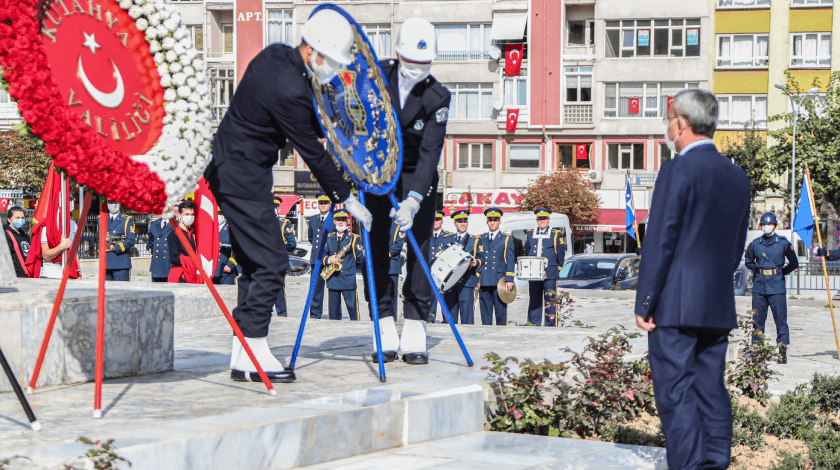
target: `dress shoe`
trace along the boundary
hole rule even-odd
[[[413,353],[407,353],[403,354],[402,358],[403,362],[412,365],[424,365],[428,364],[428,353],[424,352],[417,352]]]
[[[394,362],[397,357],[397,352],[392,350],[388,351],[383,351],[383,362],[386,363]],[[378,358],[376,352],[371,354],[371,358],[374,363],[378,363]]]
[[[270,382],[275,383],[291,383],[295,381],[296,377],[294,372],[288,369],[285,369],[281,372],[273,372],[265,371],[266,374]],[[235,381],[244,382],[262,382],[258,372],[247,372],[233,369],[235,370],[231,370],[231,379]]]

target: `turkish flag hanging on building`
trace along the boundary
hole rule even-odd
[[[519,110],[518,108],[508,108],[507,112],[506,131],[511,132],[515,132],[518,120]]]
[[[667,107],[666,112],[670,110],[674,100],[674,96],[668,96],[666,97],[667,103]]]
[[[629,107],[629,114],[638,114],[639,112],[639,98],[629,98],[628,109]]]
[[[588,155],[587,148],[586,144],[579,144],[577,145],[576,146],[576,159],[579,160],[586,160],[588,159]]]
[[[196,252],[201,262],[204,273],[212,279],[217,266],[219,257],[219,233],[217,204],[206,180],[202,177],[198,182],[198,188],[195,192],[195,201],[197,208],[195,218]]]
[[[509,44],[505,46],[505,76],[519,76],[521,71],[522,58],[524,50],[524,43],[518,44]]]

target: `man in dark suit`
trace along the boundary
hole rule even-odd
[[[169,259],[168,244],[167,240],[168,236],[173,230],[169,219],[159,218],[150,222],[149,226],[147,243],[146,248],[152,256],[150,267],[152,282],[166,282],[170,272],[172,265]]]
[[[544,306],[545,326],[557,326],[556,309],[555,304],[557,296],[557,280],[565,258],[565,238],[563,229],[549,227],[551,211],[547,208],[541,208],[534,211],[537,218],[538,228],[526,230],[526,242],[524,248],[525,256],[544,257],[547,261],[545,279],[541,281],[529,281],[529,300],[528,323],[539,327],[542,323],[543,309]]]
[[[444,215],[446,214],[441,210],[437,210],[435,215],[432,238],[431,237],[430,257],[428,261],[430,267],[434,263],[441,251],[454,242],[456,234],[442,229]],[[436,316],[438,309],[438,302],[436,296],[433,294],[428,319],[428,323],[435,323]],[[443,317],[443,323],[446,323],[446,319]]]
[[[729,466],[732,429],[730,398],[724,383],[725,358],[729,331],[737,326],[732,277],[740,262],[748,228],[750,204],[750,183],[743,170],[718,152],[712,140],[718,115],[718,104],[713,94],[704,90],[686,90],[676,95],[666,118],[666,143],[680,154],[662,165],[653,194],[640,269],[635,308],[637,326],[649,333],[649,354],[657,407],[666,437],[668,467],[674,469],[724,469]]]
[[[388,91],[398,115],[403,137],[403,163],[401,176],[394,193],[400,202],[400,211],[393,211],[388,196],[367,196],[366,204],[374,219],[370,237],[371,252],[382,336],[382,347],[388,361],[395,359],[397,347],[401,350],[405,363],[420,365],[429,363],[426,348],[426,324],[434,294],[417,258],[429,259],[429,254],[439,177],[437,171],[446,132],[450,99],[450,92],[430,74],[431,63],[435,56],[435,27],[422,18],[414,17],[405,21],[400,30],[395,49],[400,59],[383,62],[383,73],[388,80]],[[388,271],[391,221],[389,215],[399,224],[402,231],[411,229],[420,249],[419,254],[409,247],[406,264],[407,276],[403,286],[405,327],[399,337],[394,322],[394,292]]]
[[[458,244],[468,253],[472,255],[474,259],[470,262],[470,267],[454,287],[444,294],[444,299],[452,317],[453,323],[459,323],[459,312],[462,324],[474,324],[474,313],[475,291],[478,281],[477,269],[482,265],[483,252],[478,251],[479,241],[479,236],[471,236],[467,233],[469,210],[457,210],[452,216],[456,229],[453,242]]]
[[[341,301],[343,296],[350,320],[359,321],[359,315],[356,273],[363,267],[364,259],[364,251],[360,237],[347,231],[347,225],[348,213],[343,208],[334,212],[335,231],[328,234],[326,249],[323,261],[324,270],[333,265],[341,266],[327,279],[326,283],[329,293],[329,319],[334,320],[342,320]],[[340,251],[345,253],[339,258]]]
[[[279,43],[268,46],[252,59],[238,84],[230,105],[215,135],[212,160],[203,174],[229,224],[233,250],[243,271],[239,278],[238,305],[233,311],[233,315],[259,363],[273,381],[286,382],[294,380],[294,373],[286,370],[270,351],[266,338],[277,294],[283,287],[282,273],[288,271],[288,256],[284,244],[278,242],[282,237],[273,207],[273,177],[271,169],[277,161],[280,148],[288,141],[297,150],[332,201],[340,203],[366,226],[370,227],[371,215],[353,196],[339,169],[318,139],[322,136],[312,101],[313,88],[334,78],[340,66],[352,63],[353,27],[341,13],[324,8],[311,16],[301,28],[303,42],[297,49]],[[232,342],[231,379],[239,381],[260,380],[255,367],[236,339]]]
[[[122,214],[120,210],[120,204],[113,201],[108,201],[108,240],[106,244],[106,280],[123,281],[129,281],[132,266],[130,250],[134,247],[136,240],[135,223],[131,216]],[[96,239],[98,240],[99,229],[97,223]]]
[[[308,222],[308,240],[311,246],[310,255],[310,262],[313,268],[318,257],[318,252],[322,239],[327,235],[326,226],[326,218],[329,212],[331,202],[329,197],[325,193],[321,192],[317,196],[319,214],[309,217]],[[320,319],[323,314],[323,305],[325,282],[318,276],[310,305],[310,318],[315,318]]]
[[[515,264],[514,243],[511,235],[502,233],[500,227],[501,210],[497,208],[489,208],[484,211],[489,231],[479,236],[479,250],[484,259],[479,269],[480,277],[480,310],[483,325],[493,325],[494,317],[497,326],[507,326],[507,305],[499,298],[497,286],[500,279],[506,278],[505,287],[510,292],[514,287],[514,274]]]

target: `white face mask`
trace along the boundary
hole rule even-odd
[[[404,62],[401,61],[399,67],[400,75],[409,82],[416,84],[430,75],[431,63],[424,63],[420,64]]]
[[[224,224],[225,222],[225,217],[220,215],[218,217],[218,223],[220,226]]]
[[[192,216],[182,216],[182,219],[181,219],[185,226],[189,227],[192,226],[195,220],[195,217],[191,215]]]
[[[117,214],[119,212],[120,206],[119,204],[110,204],[106,205],[108,206],[109,213],[113,214]]]
[[[342,233],[347,230],[345,229],[347,228],[346,225],[342,226],[337,224],[335,228],[338,233]]]
[[[770,235],[774,232],[775,228],[775,226],[771,224],[766,224],[761,226],[762,232],[766,235]]]
[[[670,139],[669,136],[669,130],[670,124],[669,124],[664,133],[664,139],[667,146],[671,152],[676,154],[677,152],[675,144],[675,141]]]
[[[321,65],[317,65],[317,59],[320,54],[314,51],[312,52],[309,63],[311,69],[317,74],[320,85],[327,85],[337,74],[337,70],[342,66],[337,62],[325,56],[321,55],[324,59]]]

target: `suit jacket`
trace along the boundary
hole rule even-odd
[[[130,249],[134,247],[136,240],[135,225],[133,217],[120,213],[112,220],[108,213],[108,233],[110,237],[118,237],[113,239],[114,251],[106,253],[106,269],[132,269]],[[97,227],[96,238],[96,243],[98,244],[99,229]]]
[[[353,246],[348,249],[341,264],[342,269],[331,276],[326,283],[328,289],[337,290],[355,290],[357,286],[356,279],[357,270],[363,269],[364,261],[364,251],[361,238],[358,235],[345,232],[339,245],[336,232],[331,232],[328,236],[327,241],[326,252],[322,262],[324,267],[329,265],[328,261],[329,257],[335,254],[346,246],[352,244]]]
[[[180,256],[184,256],[189,257],[188,253],[173,229],[173,231],[167,236],[167,242],[169,246],[170,262],[173,266],[182,266]],[[196,239],[194,229],[188,231],[184,229],[184,233],[194,251],[196,250]]]
[[[350,190],[332,159],[318,139],[322,136],[313,105],[309,73],[298,49],[281,44],[272,44],[264,49],[252,59],[237,87],[229,107],[215,135],[211,160],[204,174],[214,194],[223,194],[246,199],[272,203],[273,174],[271,169],[278,159],[278,151],[289,141],[305,161],[315,177],[333,201],[340,202],[350,196]]]
[[[405,232],[399,231],[399,225],[393,222],[390,231],[390,239],[391,241],[389,251],[389,255],[390,259],[389,264],[389,275],[399,275],[401,272],[401,266],[400,257],[406,238]]]
[[[451,244],[455,242],[455,234],[441,229],[441,231],[437,238],[432,234],[430,241],[430,256],[429,263],[431,264],[437,257],[441,251]]]
[[[515,257],[514,250],[514,244],[511,235],[497,231],[492,243],[489,239],[489,232],[480,235],[479,240],[478,250],[484,258],[479,270],[481,287],[496,287],[500,278],[505,277],[507,282],[514,282]]]
[[[471,236],[466,232],[460,243],[459,243],[464,250],[475,258],[477,263],[476,267],[469,267],[459,282],[456,284],[455,289],[458,289],[462,287],[475,288],[478,283],[478,275],[477,273],[482,264],[484,256],[484,252],[478,249],[480,243],[478,236]],[[457,238],[457,233],[453,237],[453,243],[458,243]]]
[[[542,239],[542,252],[538,254],[539,243],[541,236],[537,234],[540,229],[528,229],[526,232],[526,242],[524,248],[525,256],[537,256],[546,258],[548,261],[546,271],[546,279],[550,280],[559,278],[559,272],[562,267],[565,256],[565,243],[564,230],[562,229],[547,227],[547,232]]]
[[[311,245],[310,262],[313,266],[318,258],[318,252],[322,238],[325,236],[325,222],[320,221],[320,213],[319,215],[311,216],[308,220],[308,240]],[[334,233],[334,228],[330,231]]]
[[[159,218],[150,222],[146,247],[148,251],[152,254],[152,258],[150,266],[151,277],[167,277],[172,266],[169,257],[167,236],[174,231],[168,220],[161,228],[161,219]]]
[[[731,329],[737,326],[732,277],[740,262],[749,222],[750,198],[750,183],[743,170],[721,155],[712,144],[698,146],[662,165],[655,185],[639,271],[635,313],[643,318],[652,315],[656,326]]]
[[[399,183],[402,195],[414,192],[424,198],[430,196],[437,191],[438,174],[437,169],[441,156],[448,118],[450,99],[450,92],[431,76],[416,84],[408,96],[404,107],[400,106],[398,60],[391,60],[382,63],[383,73],[389,82],[387,88],[401,125],[403,142],[403,160],[402,173]]]

